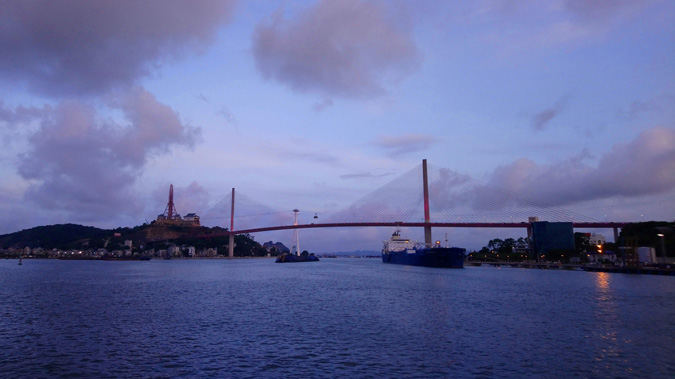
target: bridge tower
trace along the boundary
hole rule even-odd
[[[235,192],[235,188],[232,188],[231,210],[231,213],[230,232],[234,231],[233,230],[234,218]],[[228,249],[228,256],[229,258],[233,258],[234,245],[234,235],[235,234],[231,233],[229,234]]]
[[[425,224],[424,228],[425,240],[425,247],[430,248],[432,245],[432,235],[430,223],[430,213],[429,198],[428,183],[427,164],[427,160],[423,158],[423,183],[424,205],[424,212]]]

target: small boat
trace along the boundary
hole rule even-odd
[[[382,253],[382,259],[383,263],[442,268],[463,268],[467,249],[455,247],[441,247],[437,244],[432,247],[424,247],[417,243],[400,236],[400,231],[396,230],[392,235],[389,241],[384,241]]]
[[[277,257],[275,263],[287,263],[308,262],[316,262],[320,260],[313,253],[309,254],[304,251],[301,255],[297,255],[288,253],[283,253]]]

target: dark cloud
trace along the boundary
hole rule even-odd
[[[123,124],[102,117],[93,106],[79,101],[65,101],[52,108],[45,108],[36,120],[40,127],[29,139],[30,149],[19,157],[18,173],[31,184],[24,197],[47,209],[62,210],[71,214],[71,219],[84,220],[94,220],[115,215],[137,212],[142,208],[130,189],[150,156],[163,153],[173,146],[193,146],[199,134],[199,130],[183,124],[170,108],[157,102],[153,96],[141,88],[136,88],[129,92],[119,95],[109,103],[112,110],[119,110],[125,119]]]
[[[210,43],[220,25],[227,21],[232,13],[234,1],[216,0],[202,0],[195,2],[176,0],[150,0],[144,1],[122,0],[73,0],[51,1],[27,0],[23,1],[4,1],[0,8],[0,78],[28,84],[30,88],[50,95],[59,94],[76,95],[105,92],[109,89],[132,84],[136,78],[147,75],[167,58],[174,58],[188,52],[200,52]]]
[[[521,194],[528,198],[552,205],[564,205],[582,201],[614,197],[630,197],[665,193],[675,188],[675,129],[659,127],[641,133],[636,139],[629,143],[616,145],[611,151],[601,157],[596,168],[584,163],[585,155],[550,165],[539,165],[525,158],[520,159],[509,165],[497,168],[493,173],[491,182],[496,185]]]
[[[316,3],[293,20],[284,19],[279,12],[268,22],[258,26],[254,35],[254,56],[259,70],[265,78],[276,80],[297,91],[306,92],[313,91],[334,96],[354,97],[378,95],[385,91],[383,81],[399,78],[418,68],[420,55],[410,34],[400,28],[401,24],[388,15],[386,9],[379,3],[355,0],[332,1],[324,0]]]
[[[375,144],[387,150],[392,154],[403,154],[427,150],[432,145],[438,142],[436,138],[430,136],[418,134],[405,134],[407,135],[395,136],[383,136],[375,142]]]

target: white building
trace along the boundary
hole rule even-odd
[[[180,248],[177,246],[170,246],[168,249],[168,253],[169,257],[177,257],[181,255],[180,252]]]
[[[589,234],[585,234],[588,236],[590,244],[593,245],[603,245],[606,243],[606,239],[604,235],[593,233]]]
[[[589,262],[593,262],[602,263],[610,262],[613,263],[617,261],[617,256],[615,252],[609,251],[608,251],[600,253],[598,252],[591,252],[587,254],[587,255]]]
[[[639,262],[644,263],[656,263],[656,256],[655,249],[651,247],[638,247],[637,250],[638,255],[639,259]]]

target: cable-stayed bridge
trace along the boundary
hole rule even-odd
[[[470,228],[528,228],[532,217],[536,217],[538,221],[561,222],[571,222],[575,228],[613,228],[616,236],[618,229],[625,226],[625,222],[602,222],[566,209],[526,198],[520,195],[445,168],[429,165],[424,162],[343,209],[332,213],[322,211],[320,219],[315,215],[311,222],[295,224],[292,211],[279,212],[240,194],[235,195],[235,190],[208,213],[219,215],[222,220],[228,214],[229,231],[222,234],[229,235],[293,229],[344,227],[422,227],[426,230],[435,227]],[[245,214],[238,214],[237,209],[246,208]]]

